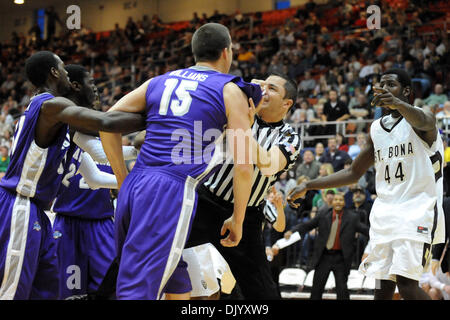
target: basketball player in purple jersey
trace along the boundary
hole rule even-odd
[[[209,165],[201,156],[221,139],[201,139],[213,130],[223,133],[225,127],[237,131],[234,142],[244,138],[238,133],[248,132],[251,138],[248,97],[252,97],[257,105],[261,99],[261,88],[257,85],[243,82],[241,78],[227,74],[232,61],[231,39],[227,28],[220,24],[208,23],[199,28],[193,35],[192,48],[196,65],[190,68],[173,71],[151,79],[121,99],[112,109],[131,112],[145,112],[147,119],[146,137],[133,169],[126,178],[127,172],[120,150],[121,144],[121,134],[112,135],[99,132],[106,153],[120,186],[116,215],[116,243],[119,261],[119,271],[117,281],[117,299],[160,299],[164,292],[166,299],[188,299],[191,286],[186,264],[181,256],[194,214],[197,200],[196,186],[212,172],[216,165],[217,146]],[[253,167],[248,160],[250,153],[247,146],[245,150],[247,161],[238,161],[234,151],[236,165],[234,190],[235,194],[234,213],[223,225],[222,233],[230,232],[221,243],[225,246],[236,246],[242,237],[242,225],[249,196]],[[173,155],[180,152],[180,136],[182,140],[183,162]],[[200,125],[202,131],[197,130]]]
[[[143,125],[142,118],[138,115],[114,112],[108,114],[77,106],[71,100],[61,97],[69,92],[71,87],[64,64],[58,56],[48,51],[40,51],[28,58],[25,67],[28,80],[37,88],[37,95],[33,97],[27,109],[17,124],[10,156],[11,162],[0,185],[0,300],[13,299],[56,299],[58,290],[58,278],[55,245],[51,224],[44,211],[55,197],[61,182],[64,169],[70,159],[66,154],[70,145],[69,132],[69,125],[75,129],[90,132],[102,130],[118,132],[133,132]]]
[[[107,271],[116,255],[114,244],[114,210],[109,188],[117,188],[117,182],[111,168],[108,164],[95,163],[86,152],[77,146],[68,169],[65,171],[61,186],[52,208],[56,215],[53,225],[54,236],[57,240],[57,253],[60,271],[60,282],[59,299],[64,299],[75,296],[91,299],[97,298],[97,291]],[[98,92],[92,77],[86,69],[79,65],[67,65],[66,69],[72,85],[72,92],[67,97],[79,105],[92,108],[99,99]]]

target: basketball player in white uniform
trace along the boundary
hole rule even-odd
[[[429,299],[428,295],[418,286],[418,282],[429,261],[432,244],[443,243],[445,234],[442,204],[443,190],[443,173],[442,162],[444,149],[442,139],[439,134],[434,114],[408,104],[408,98],[411,92],[411,81],[406,71],[398,69],[390,69],[383,74],[380,81],[380,88],[376,88],[377,95],[372,101],[372,106],[376,105],[385,108],[385,115],[372,123],[367,144],[349,168],[326,177],[305,182],[292,190],[288,198],[290,203],[303,196],[308,190],[338,187],[355,183],[374,164],[376,171],[376,188],[377,196],[370,214],[370,243],[369,254],[362,262],[359,269],[365,275],[380,280],[375,292],[375,299],[393,299],[396,284],[403,299]]]

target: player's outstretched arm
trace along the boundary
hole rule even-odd
[[[111,189],[117,189],[118,187],[117,180],[115,175],[101,171],[97,166],[91,156],[87,153],[83,151],[80,161],[80,166],[78,170],[85,180],[89,187],[89,188],[94,189],[104,188]]]
[[[122,139],[121,134],[100,131],[100,136],[104,150],[106,154],[112,169],[117,178],[119,189],[128,173],[122,151]],[[139,114],[145,111],[146,105],[146,94],[148,85],[150,81],[149,79],[142,85],[120,99],[106,114],[114,113],[117,111],[121,111],[128,114]],[[143,130],[142,126],[139,130]]]
[[[249,117],[249,110],[246,95],[233,83],[228,83],[224,88],[224,98],[228,122],[227,125],[227,142],[230,150],[233,154],[234,166],[233,189],[234,205],[233,215],[224,222],[221,232],[223,236],[228,229],[230,232],[226,238],[221,240],[221,244],[228,247],[237,246],[242,237],[242,229],[245,213],[250,195],[252,182],[253,166],[250,162],[250,142],[252,138]]]
[[[287,199],[291,206],[298,207],[298,204],[295,204],[294,201],[304,196],[308,190],[313,190],[329,188],[334,188],[352,184],[357,182],[361,177],[375,162],[374,155],[374,150],[373,143],[369,135],[366,145],[352,163],[352,164],[349,168],[341,170],[335,173],[322,178],[315,179],[302,183],[291,190],[287,198]]]
[[[136,114],[121,112],[106,113],[74,105],[71,100],[61,97],[56,97],[49,100],[44,103],[41,110],[42,114],[45,118],[45,125],[52,126],[61,123],[66,123],[74,130],[83,132],[96,132],[100,131],[117,132],[121,133],[138,131],[145,127],[145,120],[140,114]]]

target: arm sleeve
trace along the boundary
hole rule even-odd
[[[80,160],[80,164],[79,171],[91,189],[105,188],[112,189],[117,189],[118,187],[117,180],[115,175],[103,172],[99,169],[89,154],[84,151]]]
[[[286,166],[283,171],[289,170],[296,162],[300,154],[301,147],[302,145],[301,140],[299,136],[292,127],[286,125],[281,128],[281,133],[280,137],[277,142],[276,145],[284,155],[287,161]]]
[[[241,77],[237,77],[233,79],[233,82],[246,94],[248,98],[252,98],[253,101],[255,106],[257,106],[261,100],[262,98],[262,93],[260,85],[243,81]]]
[[[88,135],[78,132],[76,132],[73,138],[74,143],[75,143],[82,149],[86,152],[90,154],[93,159],[98,162],[103,164],[108,162],[107,157],[103,149],[101,141],[96,137]],[[138,151],[132,146],[123,146],[123,154],[125,160],[129,160],[137,158]]]

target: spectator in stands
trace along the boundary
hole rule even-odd
[[[433,300],[450,300],[450,277],[449,273],[443,273],[441,268],[438,269],[435,276],[431,271],[429,274],[428,283],[430,287],[428,293]]]
[[[296,172],[296,176],[298,177],[302,176],[306,176],[311,179],[314,179],[318,177],[320,168],[322,164],[318,161],[314,159],[314,153],[310,150],[306,149],[303,153],[303,160],[301,164],[297,167]]]
[[[313,204],[313,207],[317,207],[319,212],[320,211],[326,210],[330,208],[331,208],[332,202],[335,194],[338,192],[336,188],[331,188],[333,189],[327,189],[321,190],[314,196],[312,204]]]
[[[315,114],[314,109],[312,109],[308,101],[308,100],[298,97],[297,101],[297,105],[301,107],[297,109],[293,112],[299,111],[299,113],[304,114],[305,114],[306,122],[310,122],[314,120],[315,116]]]
[[[314,196],[312,202],[312,206],[314,207],[318,207],[319,210],[323,207],[321,206],[329,207],[331,204],[332,198],[337,191],[336,187],[331,189],[319,190]],[[329,163],[326,163],[322,164],[319,170],[319,176],[317,177],[324,177],[333,173],[334,173],[333,166]]]
[[[328,91],[332,88],[328,85],[326,78],[324,74],[321,74],[319,78],[319,82],[317,83],[315,89],[314,87],[313,95],[317,97],[321,97],[325,94],[324,93],[330,92]]]
[[[13,95],[10,95],[5,103],[4,102],[3,108],[7,111],[8,111],[14,108],[17,108],[18,104],[17,101],[14,100]]]
[[[251,61],[255,57],[253,53],[250,49],[249,46],[245,45],[240,47],[239,52],[237,59],[237,60],[239,63],[243,62],[247,62]]]
[[[357,95],[357,104],[353,105],[349,110],[351,117],[360,120],[368,119],[372,117],[371,112],[371,108],[367,100],[367,96],[361,93]],[[356,126],[356,132],[360,132],[366,130],[366,124],[364,123],[358,123]]]
[[[6,170],[9,164],[10,160],[10,158],[8,153],[8,149],[7,147],[2,145],[1,147],[0,145],[0,173],[2,173],[6,172]]]
[[[443,106],[443,109],[436,114],[436,118],[438,119],[439,123],[444,130],[450,129],[450,101],[446,101]]]
[[[267,71],[269,74],[274,73],[283,73],[283,65],[278,54],[275,54],[272,58],[269,66]]]
[[[443,88],[442,84],[436,84],[434,88],[434,93],[430,94],[427,98],[424,99],[425,104],[431,106],[444,104],[445,102],[449,100],[446,94],[443,93]]]
[[[377,65],[373,56],[369,56],[367,59],[367,64],[361,68],[360,72],[359,73],[359,77],[360,79],[364,79],[369,76],[375,73],[375,68]],[[379,65],[378,66],[379,68]]]
[[[305,74],[304,79],[300,82],[299,87],[299,91],[302,93],[304,93],[308,96],[312,93],[316,86],[316,81],[311,77],[311,73],[308,71],[306,71]]]
[[[11,91],[16,86],[16,82],[14,79],[14,78],[13,74],[8,74],[6,81],[4,81],[0,87],[0,88],[6,92]]]
[[[365,225],[370,226],[369,217],[373,202],[370,198],[367,198],[367,192],[360,184],[355,184],[350,187],[349,193],[345,195],[346,203],[350,201],[346,199],[351,198],[351,205],[347,207],[354,211],[360,218],[360,222]],[[362,255],[367,244],[369,239],[368,236],[358,233],[357,236],[356,254],[355,258],[355,265],[356,269],[360,264]]]
[[[279,177],[278,181],[274,185],[277,191],[281,192],[285,195],[287,195],[291,189],[295,187],[297,185],[295,179],[289,178],[288,174],[285,170]]]
[[[321,142],[317,142],[315,146],[315,153],[314,151],[315,156],[315,160],[320,161],[320,159],[324,154],[325,150],[324,146]]]
[[[324,108],[323,112],[326,119],[326,121],[343,121],[347,120],[350,116],[349,109],[348,111],[347,105],[338,99],[338,95],[336,90],[329,90],[329,100],[324,104]],[[336,134],[336,125],[327,125],[327,134]]]
[[[349,146],[348,155],[352,158],[350,159],[354,160],[366,143],[366,134],[362,132],[361,132],[357,134],[355,143]]]
[[[289,73],[288,71],[289,76],[293,79],[297,79],[304,71],[304,67],[301,63],[301,60],[298,54],[294,52],[292,61],[290,62],[289,69]]]
[[[308,271],[310,266],[310,258],[312,250],[317,234],[317,229],[315,228],[305,234],[301,241],[299,256],[299,264]],[[300,219],[300,223],[305,223],[315,218],[318,210],[317,207],[313,207],[309,212]],[[289,226],[292,227],[294,226]]]
[[[349,155],[344,151],[337,149],[337,142],[335,137],[333,137],[328,139],[328,148],[327,150],[320,159],[320,162],[325,163],[330,163],[333,167],[334,171],[336,172],[344,168],[344,164],[347,159],[350,159]]]
[[[335,137],[336,139],[336,143],[337,149],[348,153],[349,147],[347,143],[347,139],[340,133],[336,133]]]
[[[406,60],[404,63],[404,68],[405,70],[411,78],[414,78],[415,73],[415,69],[412,61],[410,60]]]

